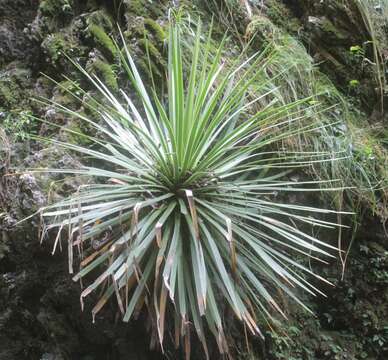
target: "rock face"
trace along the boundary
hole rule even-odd
[[[349,0],[342,1],[334,0],[321,1],[309,0],[290,0],[282,2],[287,4],[289,9],[294,17],[294,21],[285,21],[284,11],[272,11],[273,21],[293,32],[298,34],[303,40],[319,66],[322,70],[337,86],[345,94],[355,95],[358,107],[370,114],[376,108],[381,105],[380,100],[381,94],[376,87],[375,70],[373,48],[370,35],[355,1]],[[386,42],[386,25],[381,36],[385,38],[382,42]],[[382,54],[383,62],[388,60],[386,54]],[[385,52],[385,45],[381,51]],[[272,1],[277,4],[281,1]]]
[[[30,96],[44,96],[83,112],[82,104],[74,104],[64,89],[73,85],[59,76],[63,72],[76,80],[83,81],[62,53],[78,60],[89,72],[98,74],[113,89],[117,89],[121,80],[115,66],[115,49],[109,36],[115,32],[115,22],[119,22],[126,38],[142,69],[146,72],[144,32],[152,39],[149,49],[154,76],[163,78],[165,30],[168,1],[131,0],[0,0],[0,125],[6,129],[13,144],[8,150],[11,162],[3,150],[0,155],[0,360],[120,359],[159,359],[161,355],[148,351],[149,342],[143,318],[128,325],[120,322],[115,304],[106,309],[96,323],[92,324],[89,308],[82,314],[79,303],[79,286],[73,283],[68,273],[65,252],[51,256],[51,242],[48,238],[40,247],[38,238],[39,216],[17,225],[18,221],[32,214],[51,196],[61,197],[79,186],[81,180],[27,172],[23,169],[40,166],[77,166],[78,160],[54,149],[44,149],[41,145],[23,140],[27,132],[45,136],[69,137],[58,131],[54,124],[77,130],[81,125],[58,114],[51,108],[32,101]],[[287,330],[294,342],[288,347],[284,345],[288,338],[268,336],[264,345],[257,346],[264,359],[388,359],[388,295],[387,291],[388,273],[387,238],[377,219],[370,217],[362,225],[349,257],[345,281],[340,281],[341,269],[335,264],[324,270],[337,287],[328,290],[329,298],[324,300],[305,299],[318,315],[316,320],[296,311]],[[346,93],[354,91],[355,103],[371,113],[379,101],[372,73],[349,54],[349,47],[360,45],[368,39],[357,12],[352,8],[344,8],[342,0],[318,1],[248,1],[265,7],[259,8],[274,24],[305,41],[322,70]],[[244,2],[236,1],[236,17],[240,32],[244,35],[248,22]],[[212,9],[208,1],[186,2],[210,18]],[[32,112],[47,120],[48,124],[29,123],[26,119],[25,112]],[[349,89],[350,80],[358,80],[361,85],[355,90]],[[66,140],[77,142],[86,140],[75,137]],[[17,174],[11,167],[18,167],[24,174]],[[41,72],[53,78],[57,83],[50,82]],[[169,358],[181,358],[172,351]]]
[[[26,33],[26,26],[33,20],[36,15],[36,10],[38,5],[38,1],[18,0],[13,1],[7,0],[0,0],[0,65],[3,66],[7,63],[17,60],[21,61],[25,61],[27,56],[31,59],[36,53],[36,46]]]

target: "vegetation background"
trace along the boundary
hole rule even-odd
[[[280,48],[281,55],[273,67],[292,69],[280,81],[284,90],[283,96],[292,99],[322,90],[328,105],[335,104],[335,109],[322,122],[339,122],[328,133],[304,140],[315,149],[346,149],[347,161],[318,168],[300,176],[339,179],[353,188],[333,196],[308,200],[355,212],[352,218],[340,219],[350,226],[350,230],[328,240],[335,244],[339,241],[346,253],[337,261],[318,269],[319,274],[331,280],[337,286],[324,289],[328,297],[304,298],[317,315],[313,317],[283,300],[289,319],[282,334],[267,333],[265,342],[250,338],[248,351],[242,329],[231,323],[232,339],[235,359],[384,359],[388,357],[388,240],[385,223],[388,216],[387,199],[387,182],[388,106],[385,62],[388,56],[387,1],[327,0],[267,0],[249,1],[235,0],[185,1],[175,2],[143,0],[0,0],[0,124],[1,128],[0,191],[0,359],[163,359],[159,352],[149,351],[149,341],[142,317],[128,325],[118,320],[116,305],[107,308],[95,324],[91,323],[90,311],[81,312],[79,304],[79,287],[71,282],[67,270],[66,256],[62,253],[51,256],[51,244],[38,245],[38,220],[33,219],[23,227],[15,226],[16,222],[31,214],[47,202],[77,189],[80,179],[56,175],[23,173],[23,169],[33,167],[75,167],[79,160],[57,148],[35,143],[30,135],[45,136],[87,145],[88,139],[77,134],[82,124],[30,99],[35,96],[43,96],[78,111],[85,111],[63,90],[75,85],[63,78],[62,73],[82,83],[82,78],[63,54],[83,62],[88,72],[97,74],[112,88],[124,87],[110,35],[117,38],[116,21],[121,27],[137,63],[147,72],[146,53],[149,52],[156,81],[161,81],[166,65],[166,29],[169,6],[184,6],[185,15],[200,16],[208,23],[213,17],[216,42],[229,30],[228,47],[231,55],[248,41],[258,50],[270,42]],[[165,355],[172,359],[183,356],[168,347]],[[31,121],[31,114],[45,118],[45,123]],[[192,358],[201,358],[200,346]],[[145,32],[150,40],[148,49],[144,40]],[[74,132],[60,131],[56,124]],[[56,80],[59,84],[51,82],[42,73]],[[301,146],[297,140],[289,146]]]

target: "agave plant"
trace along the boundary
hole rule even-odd
[[[73,258],[78,252],[81,267],[73,279],[86,281],[100,273],[81,293],[81,305],[86,296],[100,287],[106,290],[92,311],[93,319],[111,297],[116,299],[125,322],[145,307],[151,321],[153,334],[163,348],[165,329],[173,330],[177,346],[181,344],[189,355],[191,335],[194,329],[207,355],[206,331],[213,333],[221,353],[228,352],[224,319],[225,308],[229,308],[252,334],[261,335],[257,317],[260,313],[267,322],[285,316],[272,291],[281,291],[307,309],[295,292],[296,286],[314,295],[322,292],[306,279],[307,275],[323,280],[320,276],[295,260],[295,254],[318,259],[337,249],[302,231],[301,226],[332,227],[336,225],[311,215],[332,213],[328,210],[287,203],[287,193],[320,190],[319,182],[291,180],[288,174],[296,169],[325,159],[325,153],[288,153],[284,147],[288,137],[315,130],[316,126],[310,119],[310,113],[322,110],[309,98],[285,104],[277,101],[277,92],[269,80],[257,83],[272,56],[267,52],[238,56],[235,61],[225,60],[222,44],[213,50],[210,31],[205,40],[200,25],[195,35],[183,35],[178,24],[171,24],[169,30],[167,82],[168,93],[161,97],[153,86],[146,86],[124,41],[122,46],[117,45],[122,67],[129,79],[138,101],[134,101],[128,93],[113,94],[104,83],[77,65],[97,90],[103,100],[88,102],[94,113],[89,117],[54,103],[57,109],[88,124],[99,136],[88,138],[94,145],[86,147],[56,140],[53,143],[92,159],[95,165],[72,169],[50,169],[57,172],[70,173],[94,179],[70,196],[40,211],[46,225],[42,236],[50,229],[57,229],[54,251],[62,235],[66,235],[68,242],[69,272],[73,273]]]

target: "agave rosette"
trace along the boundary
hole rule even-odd
[[[103,101],[90,104],[99,120],[55,104],[57,109],[86,123],[101,136],[88,138],[94,144],[88,147],[52,140],[55,144],[93,159],[95,165],[72,169],[50,170],[64,173],[68,172],[98,180],[80,187],[78,192],[41,210],[46,230],[57,228],[56,247],[61,236],[68,238],[69,270],[73,274],[74,253],[80,256],[80,269],[74,277],[76,281],[100,271],[99,276],[81,292],[81,301],[99,287],[105,288],[105,292],[92,311],[94,317],[111,297],[116,297],[124,321],[128,321],[135,312],[145,307],[150,315],[153,332],[163,347],[165,328],[175,329],[175,341],[189,350],[191,333],[195,330],[207,353],[205,331],[212,331],[222,354],[228,351],[224,328],[224,309],[226,304],[253,334],[261,334],[256,320],[259,313],[268,321],[284,314],[273,294],[273,289],[278,289],[307,309],[295,294],[295,287],[312,294],[322,293],[304,275],[323,279],[295,260],[295,254],[318,259],[332,255],[336,248],[300,230],[301,226],[335,227],[332,223],[311,215],[334,213],[329,210],[287,203],[282,193],[320,190],[320,183],[316,181],[294,182],[287,175],[291,170],[330,158],[326,153],[287,152],[280,144],[285,144],[290,137],[316,130],[317,126],[309,117],[312,112],[323,111],[311,98],[285,103],[277,101],[277,90],[269,80],[259,81],[271,60],[271,52],[256,53],[244,60],[242,54],[234,61],[223,61],[223,45],[212,52],[211,34],[203,41],[200,25],[190,48],[190,66],[184,71],[180,27],[172,24],[169,30],[168,53],[168,94],[160,97],[153,86],[147,89],[126,45],[118,49],[122,68],[126,72],[141,106],[136,105],[127,93],[114,94],[98,79],[79,67],[98,91]]]

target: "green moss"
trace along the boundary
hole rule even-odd
[[[69,121],[66,127],[67,131],[66,132],[66,137],[68,142],[79,145],[80,146],[87,146],[92,144],[93,142],[86,136],[83,134],[87,134],[91,132],[91,129],[86,127],[85,122],[84,122],[74,119]]]
[[[90,24],[88,28],[95,41],[101,49],[107,51],[110,55],[115,56],[117,52],[116,48],[112,40],[108,34],[105,31],[103,27],[98,25],[92,24]]]
[[[150,65],[154,76],[162,77],[162,70],[168,66],[165,59],[157,48],[152,42],[147,40],[143,38],[138,41],[139,45],[141,49],[144,54],[144,61],[140,61],[140,66],[147,72],[145,73],[149,73],[149,69]],[[148,50],[149,60],[147,58],[147,52]]]
[[[31,79],[31,74],[29,70],[22,68],[20,68],[18,62],[10,69],[4,71],[0,73],[0,104],[10,109],[21,106],[23,102],[28,101],[28,96],[26,96],[26,92],[28,94],[29,79]]]
[[[142,0],[125,0],[126,9],[130,15],[146,15],[146,10],[144,6],[144,1]]]
[[[157,22],[150,18],[146,18],[145,20],[144,18],[144,23],[145,29],[146,29],[150,32],[151,32],[157,42],[159,42],[163,43],[167,38],[166,32],[164,30]]]
[[[68,92],[71,92],[77,95],[82,95],[79,93],[77,93],[77,89],[75,85],[72,81],[63,81],[59,83],[59,85],[54,89],[53,100],[56,102],[71,109],[75,109],[79,105],[79,101],[73,96]]]
[[[113,23],[111,18],[108,13],[104,10],[97,10],[90,13],[87,17],[87,24],[90,25],[92,24],[97,25],[103,27],[105,31],[111,31],[113,28]]]
[[[124,0],[123,3],[125,4],[126,12],[129,16],[142,16],[147,17],[151,15],[154,17],[163,16],[164,14],[164,5],[169,2],[162,0],[157,3],[151,2],[147,0]]]
[[[132,52],[137,54],[137,63],[144,73],[149,77],[150,67],[154,76],[161,77],[163,70],[167,65],[165,57],[162,53],[164,44],[167,37],[166,33],[160,24],[150,18],[146,18],[144,19],[139,17],[129,24],[129,28],[124,34],[129,44],[131,42]],[[137,39],[134,43],[133,39]]]
[[[117,91],[118,89],[117,77],[112,65],[111,65],[104,61],[100,59],[96,59],[92,64],[91,66],[93,71],[99,76],[104,83],[106,85],[111,89]]]
[[[12,107],[17,104],[18,99],[19,97],[17,91],[18,93],[18,87],[14,84],[11,82],[4,81],[0,81],[0,103],[7,106],[8,107]]]
[[[76,45],[71,38],[67,38],[66,34],[58,33],[54,33],[49,35],[48,35],[41,45],[45,52],[48,56],[51,63],[54,64],[58,64],[63,58],[63,54],[67,54],[72,57],[73,52],[76,47]]]
[[[73,0],[44,0],[40,2],[39,9],[43,15],[48,16],[58,16],[59,14],[66,13],[72,13],[73,5]]]
[[[67,91],[75,91],[76,89],[76,87],[73,81],[67,80],[65,80],[59,83],[59,91],[61,94],[65,94],[69,92]]]
[[[289,8],[280,1],[278,0],[269,0],[266,2],[267,10],[266,14],[271,21],[275,24],[291,33],[297,33],[301,26],[299,20],[295,17],[293,15]]]
[[[138,41],[138,42],[140,46],[144,52],[145,54],[148,51],[150,58],[164,67],[167,66],[166,60],[165,59],[160,52],[156,46],[150,41],[143,38]]]
[[[109,34],[113,29],[113,23],[111,18],[107,12],[103,10],[98,10],[93,12],[87,16],[87,20],[88,30],[91,36],[98,47],[104,54],[110,57],[116,57],[117,51],[113,41]]]
[[[155,77],[161,78],[162,77],[162,73],[159,66],[153,62],[151,59],[149,63],[148,60],[140,59],[137,62],[139,69],[141,69],[145,75],[149,77],[150,79],[150,69],[151,67],[152,76]]]

